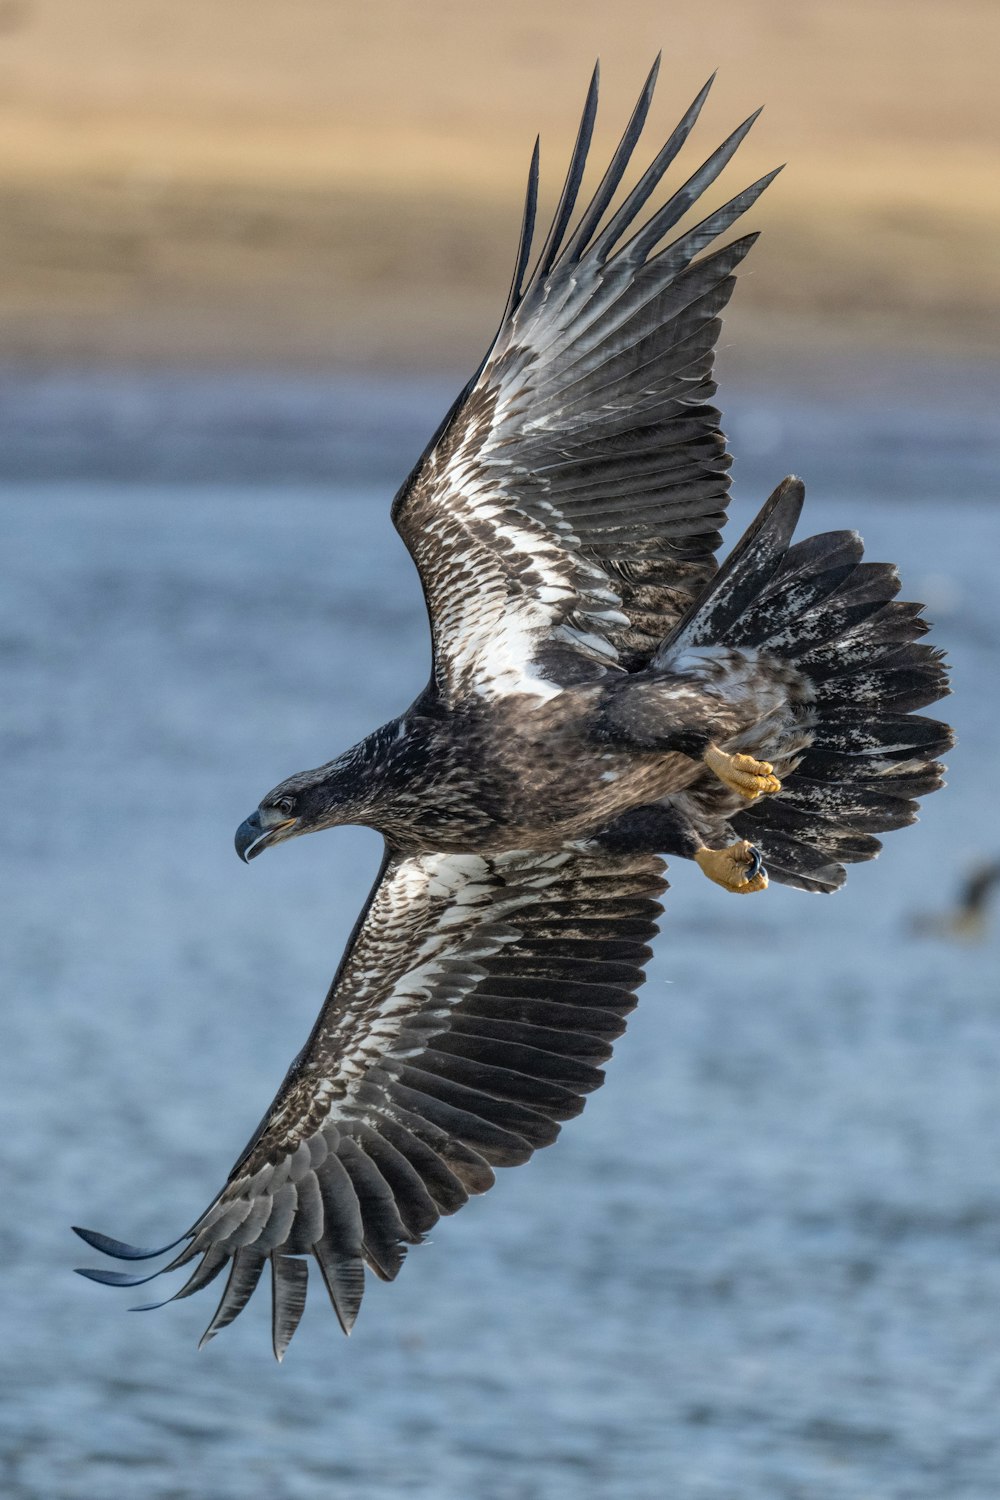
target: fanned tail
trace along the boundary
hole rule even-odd
[[[894,565],[862,562],[863,544],[856,532],[829,532],[789,545],[804,493],[799,480],[785,479],[701,599],[661,649],[661,655],[710,641],[755,651],[797,668],[811,688],[815,719],[810,747],[786,765],[774,764],[783,788],[729,818],[735,833],[759,846],[772,880],[811,891],[832,891],[844,883],[847,864],[871,859],[882,849],[877,835],[916,821],[918,798],[942,786],[943,767],[937,758],[954,743],[950,726],[915,712],[951,692],[942,652],[919,641],[929,628],[919,604],[896,601],[900,582]]]

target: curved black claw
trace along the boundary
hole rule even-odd
[[[745,877],[747,881],[753,880],[758,874],[763,873],[766,877],[766,871],[763,866],[761,851],[755,846],[751,845],[749,851],[749,858],[750,862],[747,869]]]

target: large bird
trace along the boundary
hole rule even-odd
[[[695,125],[708,84],[631,189],[616,202],[651,104],[656,66],[589,204],[573,219],[597,109],[596,69],[553,223],[533,256],[539,148],[535,147],[512,286],[495,341],[394,500],[392,516],[420,572],[433,634],[432,681],[406,712],[330,763],[290,777],[266,796],[235,836],[241,858],[314,830],[356,822],[383,833],[385,859],[312,1032],[222,1191],[181,1240],[150,1252],[80,1229],[92,1247],[131,1260],[182,1248],[165,1269],[191,1267],[181,1298],[228,1274],[205,1339],[234,1320],[270,1266],[274,1352],[280,1360],[303,1312],[310,1259],[315,1262],[345,1333],[358,1315],[366,1268],[388,1280],[435,1222],[553,1139],[596,1087],[640,986],[665,887],[663,855],[690,858],[725,891],[754,895],[772,880],[813,892],[841,886],[846,864],[874,857],[880,832],[913,822],[917,797],[939,787],[949,727],[911,712],[948,692],[940,653],[915,641],[927,630],[916,604],[898,603],[895,568],[866,562],[853,531],[791,541],[804,493],[797,479],[783,481],[720,569],[715,561],[727,501],[729,461],[711,374],[721,315],[755,234],[709,250],[771,182],[772,172],[681,233],[676,227],[726,165],[754,121],[746,121],[658,207],[643,212]],[[95,1280],[129,1286],[150,1278],[90,1269]]]

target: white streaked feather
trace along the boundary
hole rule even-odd
[[[410,1018],[436,1000],[435,1008],[456,1002],[486,974],[478,963],[518,936],[518,929],[504,920],[526,901],[525,895],[498,898],[495,865],[477,856],[435,853],[406,860],[381,887],[371,916],[378,925],[381,953],[365,952],[364,963],[370,965],[368,991],[383,990],[376,1005],[361,1013],[352,1005],[350,1030],[340,1027],[338,1079],[322,1079],[320,1089],[331,1094],[348,1079],[346,1098],[350,1101],[368,1068],[381,1058],[395,1056],[394,1044]],[[384,992],[386,957],[394,964],[398,948],[403,947],[396,981]],[[540,878],[545,885],[551,883],[566,855]],[[464,926],[465,936],[456,935]]]
[[[426,474],[446,497],[408,542],[433,597],[432,620],[435,642],[435,673],[440,689],[455,698],[470,694],[488,698],[522,693],[546,700],[559,692],[562,687],[538,663],[544,647],[556,637],[597,663],[613,667],[619,659],[605,632],[608,626],[628,623],[619,598],[604,571],[582,556],[579,541],[565,517],[552,505],[540,501],[544,522],[512,506],[510,488],[517,474],[503,448],[503,432],[524,421],[514,408],[522,391],[511,387],[521,377],[507,372],[500,380],[492,425],[471,422],[459,447],[444,460],[437,450],[428,457]]]

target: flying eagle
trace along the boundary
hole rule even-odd
[[[434,1224],[555,1137],[597,1086],[642,982],[665,886],[663,855],[689,858],[727,892],[760,893],[770,880],[817,893],[840,887],[848,864],[876,856],[879,833],[914,821],[917,797],[939,788],[949,727],[913,712],[949,691],[940,653],[921,643],[921,605],[898,602],[895,568],[863,561],[860,537],[844,530],[791,543],[804,488],[785,478],[721,568],[716,561],[730,481],[711,368],[722,314],[754,233],[714,246],[776,175],[770,172],[682,233],[676,227],[725,167],[755,119],[753,115],[659,206],[645,211],[699,117],[708,83],[632,188],[615,203],[650,109],[656,65],[589,204],[574,218],[597,109],[596,68],[553,224],[533,255],[539,147],[533,153],[513,281],[496,339],[394,500],[392,516],[420,572],[433,636],[432,680],[407,711],[331,762],[282,781],[237,830],[236,851],[247,861],[275,843],[339,824],[365,824],[384,835],[385,859],[311,1034],[220,1194],[180,1240],[153,1252],[78,1229],[90,1246],[128,1261],[179,1251],[164,1269],[191,1268],[180,1299],[228,1273],[206,1340],[238,1316],[268,1265],[273,1289],[273,1350],[280,1360],[303,1314],[310,1258],[315,1262],[345,1333],[357,1318],[366,1269],[390,1280]],[[127,1287],[153,1278],[86,1269],[93,1280]]]

